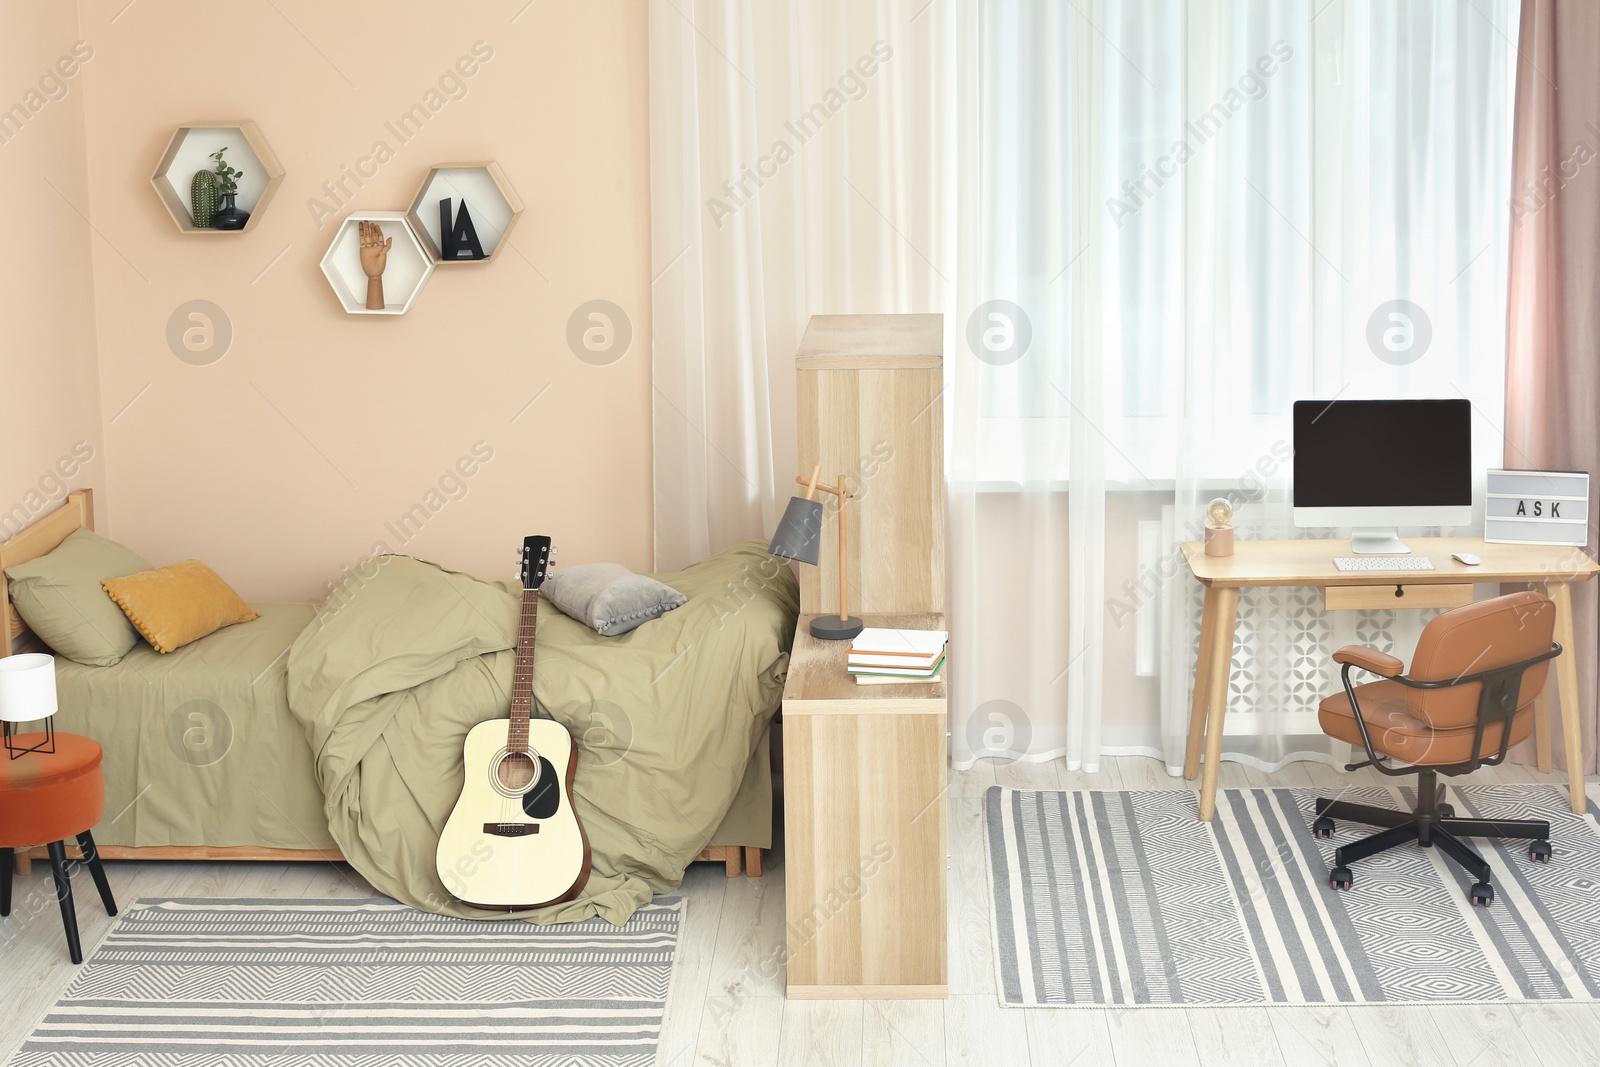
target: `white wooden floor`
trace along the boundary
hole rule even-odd
[[[1052,764],[984,764],[951,778],[950,997],[944,1002],[788,1002],[782,997],[783,873],[781,854],[771,856],[766,878],[727,880],[720,865],[697,864],[683,884],[689,902],[660,1060],[667,1067],[763,1067],[767,1065],[874,1067],[979,1064],[1015,1067],[1182,1064],[1491,1067],[1503,1064],[1592,1065],[1600,1061],[1600,1010],[1590,1005],[1477,1007],[1032,1010],[999,1008],[995,994],[982,840],[981,796],[990,784],[1039,788],[1191,788],[1153,759],[1119,756],[1090,776]],[[4,1061],[75,974],[66,957],[47,865],[36,865],[30,879],[17,881],[13,916],[0,922],[0,1063]],[[107,868],[120,901],[146,896],[365,896],[374,891],[344,865],[160,863],[113,863]],[[1222,769],[1223,786],[1337,786],[1362,777],[1308,763],[1265,776],[1230,763]],[[85,952],[92,952],[109,927],[88,877],[74,881]],[[1480,770],[1471,781],[1555,781],[1523,767]]]

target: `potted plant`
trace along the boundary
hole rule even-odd
[[[216,164],[214,172],[221,204],[213,214],[211,224],[213,228],[220,230],[241,230],[250,218],[250,213],[236,206],[236,197],[238,189],[238,180],[244,176],[244,172],[236,170],[225,161],[226,146],[209,155]]]

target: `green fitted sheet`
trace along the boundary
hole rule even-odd
[[[164,656],[142,641],[118,664],[108,667],[85,666],[57,656],[58,730],[88,736],[102,745],[106,793],[106,814],[94,833],[102,845],[247,846],[295,849],[333,849],[305,729],[289,714],[285,681],[288,649],[314,617],[313,606],[301,604],[257,604],[261,619],[225,628]]]

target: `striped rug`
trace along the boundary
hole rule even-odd
[[[468,921],[424,913],[388,900],[141,899],[119,920],[67,991],[16,1053],[12,1067],[320,1067],[543,1067],[643,1067],[654,1064],[684,906],[680,898],[664,898],[642,909],[620,930],[601,919],[550,928],[514,921]]]
[[[1470,880],[1435,849],[1404,846],[1356,864],[1353,889],[1338,893],[1326,883],[1333,849],[1377,830],[1342,821],[1332,842],[1315,840],[1308,831],[1317,790],[1223,789],[1212,825],[1198,822],[1195,795],[1187,791],[1021,791],[992,787],[985,800],[1000,1000],[1012,1006],[1217,1005],[1589,1001],[1600,998],[1600,812],[1592,794],[1587,815],[1572,814],[1563,789],[1530,785],[1470,785],[1447,792],[1462,817],[1550,819],[1555,857],[1548,865],[1529,860],[1525,843],[1471,841],[1493,868],[1497,899],[1490,908],[1472,908],[1464,892]],[[1412,807],[1410,789],[1348,788],[1337,794],[1343,799],[1392,807]]]

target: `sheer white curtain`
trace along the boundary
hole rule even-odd
[[[1175,552],[1212,496],[1235,500],[1241,537],[1294,537],[1287,500],[1291,402],[1298,398],[1468,396],[1479,411],[1474,463],[1480,471],[1499,462],[1514,0],[1188,0],[1076,0],[1072,4],[938,0],[652,0],[650,38],[657,565],[678,567],[740,538],[769,533],[794,470],[793,349],[809,314],[857,311],[943,311],[947,323],[952,758],[1056,759],[1093,770],[1103,752],[1147,752],[1181,765],[1198,621],[1198,590]],[[1409,648],[1419,613],[1322,613],[1314,590],[1245,596],[1226,755],[1272,766],[1296,755],[1333,756],[1308,714],[1333,684],[1326,655],[1347,639]]]
[[[650,84],[655,512],[656,566],[679,568],[740,539],[771,534],[796,474],[794,352],[810,314],[937,311],[941,306],[943,231],[934,198],[949,146],[940,118],[948,108],[947,42],[935,18],[915,18],[924,4],[883,0],[652,0],[650,7]]]
[[[1101,671],[1097,659],[1104,549],[1104,478],[1077,481],[1080,468],[1103,468],[1106,439],[1093,429],[1101,423],[1103,360],[1079,357],[1098,348],[1104,316],[1081,313],[1100,281],[1083,248],[1099,227],[1098,175],[1076,143],[1097,137],[1095,76],[1102,62],[1072,5],[967,3],[954,4],[950,31],[957,42],[956,171],[948,193],[956,205],[955,294],[947,315],[946,353],[950,376],[949,501],[952,758],[959,767],[982,755],[1074,759],[1098,748]]]
[[[958,766],[985,755],[1050,759],[1093,770],[1103,752],[1145,752],[1181,768],[1198,629],[1199,593],[1175,546],[1196,537],[1206,501],[1230,497],[1243,538],[1317,536],[1292,528],[1288,491],[1292,401],[1320,397],[1469,397],[1478,411],[1473,463],[1480,471],[1499,462],[1514,1],[1263,4],[1246,0],[1098,0],[1069,6],[971,3],[960,28],[957,318],[1011,313],[1032,333],[1028,351],[958,349],[951,475],[954,755]],[[1226,756],[1270,767],[1300,757],[1345,758],[1315,727],[1315,702],[1336,687],[1327,653],[1351,639],[1409,651],[1421,612],[1322,613],[1315,589],[1246,593],[1241,608]],[[1159,650],[1153,678],[1128,684],[1137,667],[1125,630],[1154,623]],[[1136,551],[1129,544],[1143,522],[1156,534]]]
[[[1224,494],[1244,502],[1241,534],[1253,537],[1335,536],[1334,531],[1297,531],[1292,524],[1288,481],[1289,405],[1300,398],[1467,397],[1475,404],[1474,457],[1481,520],[1482,471],[1501,462],[1504,362],[1503,333],[1515,6],[1430,3],[1342,4],[1310,23],[1302,13],[1278,11],[1242,27],[1223,9],[1192,10],[1188,41],[1221,52],[1211,78],[1190,85],[1201,100],[1221,99],[1262,55],[1280,61],[1262,96],[1231,118],[1215,153],[1195,159],[1185,207],[1210,233],[1189,243],[1185,285],[1190,357],[1184,397],[1192,418],[1180,430],[1174,524],[1192,530],[1209,498]],[[1305,755],[1347,759],[1347,748],[1323,737],[1315,722],[1316,704],[1339,685],[1328,652],[1356,640],[1408,655],[1429,613],[1413,611],[1323,613],[1316,590],[1254,590],[1242,597],[1229,752],[1268,768]],[[1162,733],[1154,748],[1174,768],[1181,765],[1198,620],[1198,589],[1174,582],[1166,599]],[[1248,277],[1255,299],[1245,300],[1228,279]]]

